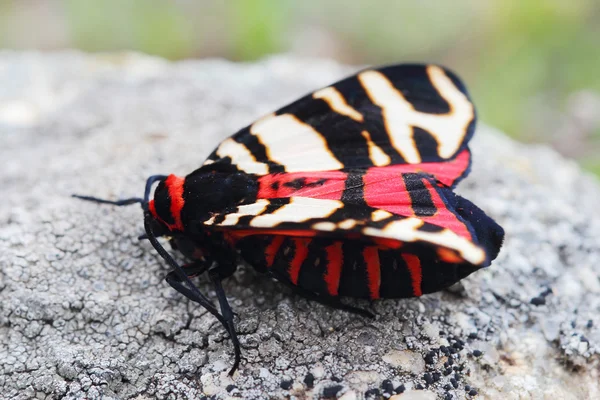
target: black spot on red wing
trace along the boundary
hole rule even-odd
[[[274,181],[276,182],[271,183],[271,188],[276,191],[277,190],[279,189],[279,185],[280,185],[279,181]]]
[[[327,178],[322,178],[315,181],[311,182],[306,178],[302,177],[303,178],[297,178],[283,183],[283,186],[290,188],[296,191],[305,188],[310,188],[322,186],[327,182]]]
[[[306,184],[306,187],[311,187],[309,188],[323,186],[328,180],[324,178],[319,179],[319,180],[312,182]]]
[[[402,177],[410,196],[413,210],[416,216],[421,217],[427,217],[432,216],[436,213],[437,209],[433,202],[430,191],[423,182],[423,175],[415,173],[403,173]]]
[[[369,283],[366,264],[363,256],[364,244],[356,241],[345,241],[342,246],[343,258],[343,263],[339,287],[339,295],[360,298],[370,298]]]
[[[283,186],[291,188],[295,190],[297,190],[301,189],[306,186],[306,178],[297,178],[290,181],[283,183]]]

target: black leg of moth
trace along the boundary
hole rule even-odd
[[[195,285],[191,282],[190,278],[184,270],[170,255],[160,244],[151,230],[150,226],[152,217],[148,212],[145,212],[144,225],[150,242],[160,255],[170,266],[174,268],[174,274],[178,277],[179,285],[173,287],[191,300],[197,302],[206,309],[219,320],[225,329],[230,335],[234,346],[235,360],[233,366],[228,375],[233,375],[239,365],[241,358],[241,351],[239,342],[233,324],[233,314],[225,296],[224,292],[220,283],[220,278],[216,280],[211,279],[215,285],[218,298],[223,315],[219,313],[207,297],[202,294]]]
[[[229,373],[231,377],[239,366],[241,359],[241,352],[240,345],[234,325],[234,314],[229,304],[225,293],[221,284],[222,278],[215,268],[211,270],[209,270],[209,277],[211,281],[215,286],[217,297],[221,308],[221,312],[227,323],[229,334],[234,346],[235,356],[234,364]]]
[[[239,365],[241,357],[241,350],[233,322],[234,314],[228,302],[224,291],[221,284],[222,279],[216,271],[212,270],[209,274],[210,281],[214,284],[221,310],[221,313],[226,322],[226,330],[229,334],[234,345],[235,359],[234,364],[229,373],[231,376],[236,371]],[[193,292],[188,289],[176,273],[173,271],[167,275],[166,280],[173,288],[194,302],[200,302]],[[190,278],[201,275],[213,264],[206,262],[200,262],[198,261],[193,263],[183,266],[184,270]]]
[[[201,303],[203,300],[199,298],[196,294],[185,285],[184,282],[175,271],[170,271],[165,278],[165,279],[172,288],[194,302]],[[181,266],[189,278],[193,278],[202,274],[207,271],[211,264],[207,262],[196,261],[195,262]]]
[[[359,315],[370,318],[375,318],[375,315],[369,311],[361,308],[342,303],[338,298],[317,294],[302,288],[291,283],[284,278],[278,280],[288,286],[296,294],[309,300],[318,302],[326,306]]]

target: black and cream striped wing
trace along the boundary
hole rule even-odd
[[[469,157],[467,143],[473,133],[476,116],[465,87],[456,75],[439,66],[406,64],[366,70],[322,89],[318,90],[275,112],[262,118],[221,143],[204,164],[221,163],[234,165],[238,170],[258,175],[280,172],[298,172],[383,167],[396,164],[415,164],[445,162],[462,153],[466,158],[464,173],[468,171]]]

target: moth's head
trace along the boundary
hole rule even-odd
[[[158,236],[166,234],[182,232],[184,228],[181,217],[181,212],[185,203],[183,194],[185,179],[172,174],[160,181],[154,193],[154,198],[148,202],[148,210],[153,218],[152,230]]]

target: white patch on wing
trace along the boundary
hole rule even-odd
[[[339,162],[329,149],[324,137],[311,126],[302,122],[292,114],[285,114],[281,115],[270,115],[255,122],[250,128],[250,133],[256,136],[266,149],[267,156],[270,160],[282,165],[286,172],[336,170],[343,168],[343,164]]]
[[[456,153],[460,146],[467,131],[469,123],[474,119],[474,107],[465,94],[460,91],[440,67],[433,65],[427,66],[427,72],[432,84],[441,96],[447,101],[450,106],[450,113],[444,115],[438,116],[431,114],[425,114],[430,116],[427,122],[426,128],[436,139],[438,143],[438,152],[442,158],[450,158]]]
[[[390,217],[394,215],[389,212],[384,210],[379,209],[374,211],[373,211],[371,215],[371,219],[376,222]]]
[[[467,98],[452,82],[440,67],[434,66],[427,66],[427,72],[432,84],[438,92],[450,105],[450,112],[446,114],[434,114],[417,111],[381,72],[371,70],[360,73],[358,77],[373,103],[382,108],[382,114],[391,143],[407,162],[412,164],[421,163],[421,158],[413,137],[413,126],[419,127],[430,133],[436,140],[438,144],[437,152],[440,157],[446,159],[451,158],[459,148],[464,138],[469,124],[475,116],[473,106]]]
[[[461,256],[465,260],[474,265],[478,265],[484,262],[486,257],[483,249],[464,238],[447,229],[436,232],[423,231],[418,229],[423,225],[423,221],[417,218],[405,218],[407,219],[393,221],[389,223],[382,229],[367,227],[363,229],[363,233],[370,236],[388,238],[406,242],[423,241],[442,246],[449,249],[456,250]]]
[[[244,205],[238,207],[235,213],[231,213],[226,215],[224,220],[216,225],[223,226],[229,226],[236,225],[241,217],[251,215],[249,216],[254,216],[263,212],[270,203],[268,200],[262,199],[258,199],[255,203]],[[204,222],[204,224],[209,225],[213,225],[215,217],[211,217],[210,219]]]
[[[233,164],[237,166],[237,168],[245,172],[260,175],[265,175],[269,173],[268,165],[260,162],[257,162],[255,158],[245,145],[241,144],[230,138],[223,141],[219,146],[216,153],[220,158],[230,157]],[[209,160],[204,163],[207,164]]]
[[[257,216],[250,221],[250,226],[255,227],[273,227],[284,222],[304,222],[316,218],[327,218],[338,209],[343,207],[342,201],[332,200],[318,199],[299,197],[290,197],[290,203],[277,209],[272,213]]]
[[[312,225],[312,228],[316,230],[325,231],[334,231],[337,227],[335,223],[331,222],[319,222]]]
[[[369,151],[369,156],[374,165],[380,167],[385,166],[390,164],[391,158],[378,146],[373,142],[368,131],[362,130],[362,135],[367,142],[368,147]]]
[[[364,118],[362,114],[348,104],[340,92],[332,86],[319,90],[313,93],[313,98],[318,99],[322,99],[327,102],[331,109],[336,112],[340,114],[345,115],[359,122],[363,122]]]
[[[338,224],[339,228],[344,229],[351,229],[357,225],[357,221],[352,219],[346,219]]]

